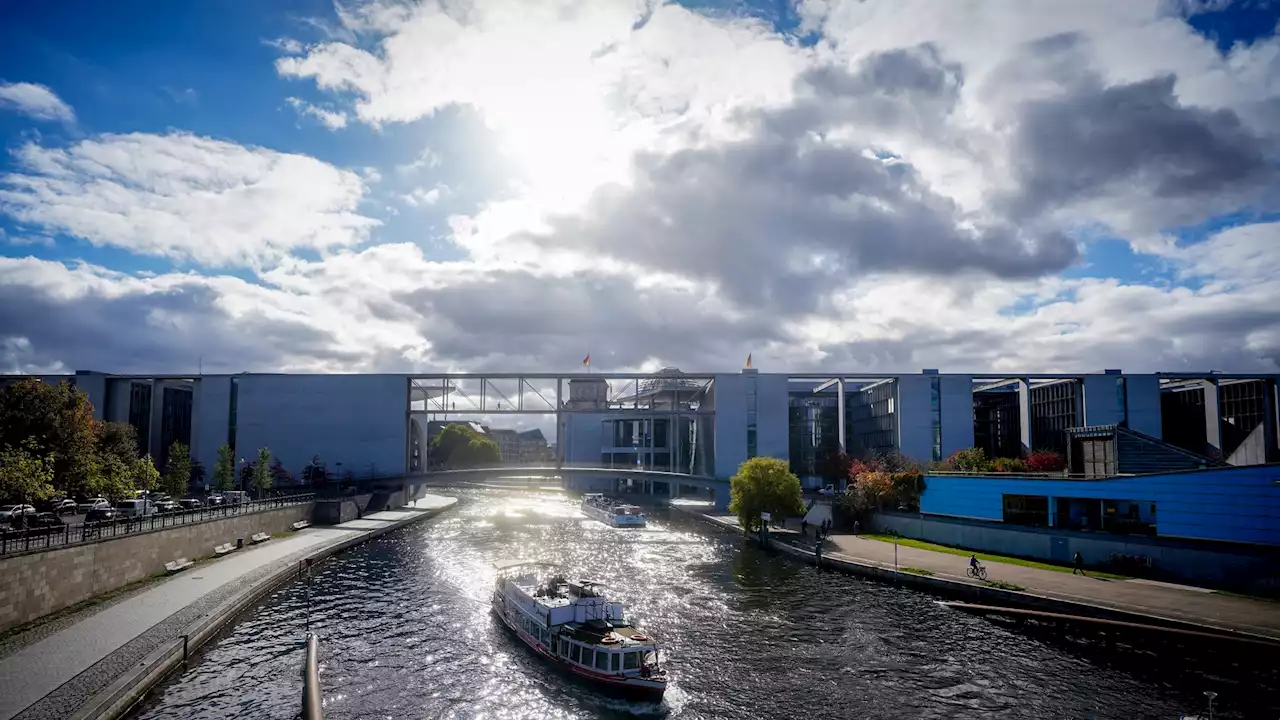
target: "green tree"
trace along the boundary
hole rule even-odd
[[[271,468],[271,453],[269,449],[264,447],[259,449],[257,461],[253,464],[253,486],[260,497],[264,492],[272,487],[273,479]]]
[[[54,495],[54,462],[52,456],[39,454],[37,443],[33,441],[17,447],[5,447],[0,453],[0,498],[5,502],[15,501],[29,503],[50,498]]]
[[[770,457],[756,457],[743,462],[731,480],[730,494],[731,498],[730,511],[737,515],[741,526],[749,532],[759,528],[761,512],[767,512],[780,519],[804,513],[803,495],[799,478],[791,472],[786,461]]]
[[[135,489],[145,491],[155,490],[160,479],[160,473],[155,467],[151,457],[148,455],[141,458],[136,459],[133,464],[133,476]]]
[[[133,477],[134,473],[134,463],[126,461],[114,454],[105,454],[96,460],[96,477],[91,494],[103,496],[114,502],[132,496],[134,489]]]
[[[187,493],[192,473],[190,454],[188,446],[180,442],[174,442],[170,448],[168,455],[168,462],[165,469],[163,484],[165,492],[174,497],[182,497]]]
[[[24,448],[53,462],[54,488],[70,495],[87,495],[95,492],[99,468],[97,457],[99,424],[93,417],[93,409],[86,394],[67,381],[49,385],[37,379],[25,379],[0,388],[0,447]]]
[[[229,445],[225,444],[218,448],[218,455],[213,472],[213,482],[214,490],[218,492],[224,492],[232,489],[235,479],[235,472],[232,451]]]
[[[494,467],[500,464],[500,453],[496,442],[488,438],[476,434],[466,444],[453,452],[449,458],[449,468],[479,468]]]

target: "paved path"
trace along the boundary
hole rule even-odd
[[[1170,583],[1139,580],[1114,580],[989,561],[984,561],[989,580],[1014,583],[1037,595],[1258,634],[1280,639],[1280,603],[1214,593],[1206,589]],[[894,543],[846,534],[831,535],[824,549],[826,554],[866,564],[894,567]],[[897,547],[897,566],[930,570],[935,577],[973,584],[978,582],[966,577],[968,557],[902,546]],[[736,517],[708,516],[715,521],[736,526]]]
[[[382,511],[338,526],[309,528],[256,546],[252,546],[167,579],[121,603],[86,612],[75,623],[16,650],[0,661],[0,720],[18,717],[67,717],[78,705],[71,699],[56,708],[32,707],[62,688],[176,614],[225,589],[248,584],[263,572],[321,549],[452,504],[453,499],[431,496],[419,500],[413,509]],[[84,678],[84,685],[99,685],[85,692],[63,693],[83,701],[109,683],[115,673],[100,673],[107,677]],[[182,634],[181,628],[168,627],[167,637],[155,639],[151,646]]]

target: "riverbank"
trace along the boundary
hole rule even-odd
[[[967,557],[902,546],[848,534],[833,534],[823,546],[821,566],[916,588],[975,603],[1036,610],[1197,631],[1280,644],[1280,604],[1219,594],[1200,588],[1141,580],[1115,580],[998,563],[987,564],[989,582],[966,578]],[[805,562],[817,562],[811,541],[803,540],[797,530],[772,529],[771,548]],[[726,530],[742,533],[736,517],[705,512],[705,508],[672,506]]]
[[[306,528],[198,565],[116,602],[91,607],[59,621],[55,633],[36,628],[7,642],[0,663],[0,719],[38,720],[57,718],[113,718],[121,716],[157,682],[184,661],[184,649],[189,654],[268,591],[297,576],[301,561],[318,561],[376,537],[433,516],[452,506],[457,499],[433,495],[418,499],[412,506],[375,513],[340,525]]]

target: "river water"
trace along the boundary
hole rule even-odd
[[[948,610],[930,595],[807,567],[748,546],[739,538],[672,511],[655,510],[646,530],[616,530],[582,517],[568,495],[519,491],[461,490],[456,508],[432,520],[389,534],[316,567],[309,620],[320,637],[326,718],[836,718],[1171,718],[1205,709],[1204,690],[1217,691],[1216,717],[1280,717],[1276,657],[1206,656],[1199,649],[1107,647],[1098,641],[1041,635]],[[666,649],[673,682],[661,704],[630,703],[605,697],[562,675],[526,650],[488,613],[494,563],[512,560],[552,561],[610,585],[614,593]],[[275,592],[201,652],[194,666],[153,691],[134,718],[295,718],[300,708],[302,639],[307,613],[306,586],[295,582]]]

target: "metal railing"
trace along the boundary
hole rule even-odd
[[[154,514],[149,516],[63,526],[59,528],[29,528],[0,532],[0,555],[64,546],[162,529],[208,520],[314,502],[314,493],[292,495],[284,495],[228,504],[208,506],[196,509]]]

